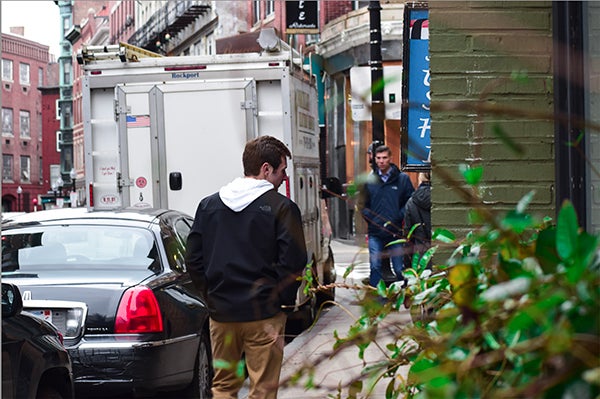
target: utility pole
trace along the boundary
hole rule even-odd
[[[371,70],[371,104],[372,126],[372,136],[373,142],[380,142],[380,145],[384,144],[384,122],[385,111],[383,85],[383,71],[381,49],[382,36],[381,35],[381,18],[380,13],[381,7],[379,1],[370,1],[368,6],[370,22],[370,60],[369,62]]]

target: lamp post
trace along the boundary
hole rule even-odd
[[[76,180],[77,174],[76,169],[72,168],[69,174],[71,179],[72,187],[70,198],[71,207],[77,207],[78,205],[78,197],[76,189]]]
[[[18,186],[16,190],[18,200],[17,201],[17,211],[21,211],[22,210],[21,203],[21,197],[23,190],[21,186]]]

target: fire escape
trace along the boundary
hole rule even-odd
[[[129,43],[153,52],[159,53],[163,52],[161,45],[165,40],[169,40],[170,37],[174,37],[198,18],[209,12],[211,8],[210,1],[186,0],[179,0],[175,1],[169,1],[161,8],[149,18],[150,19],[130,37]]]

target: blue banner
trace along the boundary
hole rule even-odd
[[[425,170],[430,168],[431,156],[431,150],[430,129],[431,125],[430,114],[430,89],[429,24],[427,9],[409,9],[405,18],[405,50],[403,75],[405,105],[402,120],[402,163],[403,169],[411,170]]]

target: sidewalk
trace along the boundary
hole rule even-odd
[[[366,366],[374,364],[385,355],[375,344],[371,344],[365,352],[364,363],[358,356],[358,348],[354,346],[345,349],[332,359],[318,360],[330,353],[335,342],[334,331],[341,337],[345,337],[351,324],[360,316],[361,308],[357,304],[357,290],[342,288],[336,288],[336,301],[341,305],[326,308],[313,328],[304,332],[285,347],[281,379],[282,381],[292,375],[303,365],[314,365],[314,384],[325,388],[306,390],[302,387],[307,378],[300,379],[302,383],[294,387],[280,388],[278,398],[283,399],[294,399],[325,398],[330,394],[336,395],[338,385],[342,386],[356,378]],[[363,278],[367,277],[369,272],[368,251],[347,241],[333,241],[331,245],[334,255],[338,276],[336,282],[360,285]],[[391,340],[385,340],[385,334],[393,333],[395,325],[410,322],[410,315],[406,309],[390,314],[386,319],[386,325],[379,329],[377,337],[384,347]],[[375,398],[384,398],[387,382],[382,382],[370,397]],[[342,277],[347,267],[352,262],[355,266],[354,270],[345,281]],[[356,397],[365,397],[365,389],[368,382],[363,380],[363,391]],[[408,367],[403,367],[402,374],[406,376]],[[348,396],[346,387],[342,396]]]

